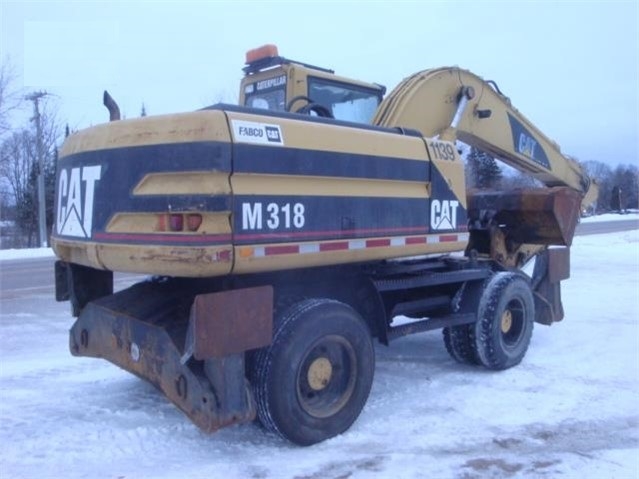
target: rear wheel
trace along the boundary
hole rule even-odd
[[[349,428],[359,415],[369,395],[374,372],[374,351],[370,332],[362,317],[348,305],[327,299],[307,299],[295,304],[276,316],[273,341],[271,345],[258,351],[253,358],[250,374],[256,401],[259,421],[268,429],[299,445],[310,445],[340,434]]]
[[[475,344],[474,332],[475,324],[469,325],[465,324],[443,328],[443,338],[446,349],[450,356],[458,362],[464,364],[477,365],[481,363],[478,357]]]
[[[506,369],[516,365],[521,362],[528,348],[532,334],[534,319],[534,303],[532,291],[526,278],[518,274],[502,272],[495,275],[486,286],[481,298],[478,311],[478,320],[475,326],[475,345],[478,358],[483,365],[490,369],[499,370]]]

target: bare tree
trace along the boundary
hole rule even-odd
[[[35,204],[29,184],[35,165],[35,142],[28,130],[14,132],[0,144],[0,176],[9,184],[16,206],[16,221],[28,239],[27,244],[31,244],[35,224],[29,220],[25,212],[30,206]]]
[[[13,88],[16,78],[16,76],[10,64],[8,59],[4,59],[0,68],[0,137],[2,137],[11,130],[10,117],[13,112],[21,107],[23,99],[18,90]]]
[[[582,164],[586,170],[588,175],[596,180],[599,190],[598,198],[596,203],[597,205],[595,211],[599,213],[607,211],[610,209],[612,195],[612,191],[614,187],[613,172],[611,167],[607,164],[600,161],[590,160],[592,161],[587,161]]]
[[[25,237],[27,246],[33,246],[38,228],[37,215],[37,189],[36,180],[39,170],[36,130],[32,124],[27,128],[13,132],[0,143],[0,180],[4,181],[9,185],[16,207],[16,222]],[[41,127],[44,176],[45,176],[45,201],[47,205],[47,222],[49,229],[52,222],[53,191],[54,187],[56,146],[59,141],[62,130],[56,116],[55,109],[48,103],[44,103],[41,115]]]

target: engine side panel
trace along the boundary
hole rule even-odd
[[[55,202],[56,220],[52,237],[52,244],[58,256],[64,261],[110,270],[182,276],[212,276],[230,273],[232,266],[232,257],[230,216],[231,192],[229,179],[232,167],[231,144],[225,115],[219,110],[118,121],[88,129],[73,135],[65,142],[57,167],[57,188]],[[170,226],[171,216],[178,214],[186,222],[193,213],[201,216],[201,224],[195,233],[185,228],[174,232]]]
[[[463,165],[456,152],[449,157],[418,136],[287,115],[258,115],[248,111],[212,109],[194,113],[156,118],[115,122],[76,134],[66,144],[58,166],[58,186],[53,244],[60,259],[102,269],[165,275],[198,277],[269,271],[464,250],[468,240]],[[175,131],[199,132],[181,135]],[[453,145],[437,141],[440,147]]]

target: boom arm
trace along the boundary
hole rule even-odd
[[[438,136],[442,139],[452,141],[456,139],[487,152],[516,168],[529,174],[548,186],[568,186],[585,196],[594,186],[579,164],[562,154],[558,145],[548,138],[510,104],[510,100],[502,94],[494,83],[485,81],[471,72],[454,67],[446,67],[422,71],[404,80],[388,95],[379,108],[373,122],[380,126],[393,127],[398,126],[417,129],[426,137]],[[594,190],[587,197],[593,196]]]

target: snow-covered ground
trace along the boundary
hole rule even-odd
[[[446,355],[439,330],[399,339],[389,347],[377,346],[376,377],[367,406],[352,428],[343,435],[309,448],[298,448],[264,432],[254,424],[233,427],[208,436],[200,432],[153,387],[104,361],[69,356],[67,333],[72,321],[67,303],[54,303],[52,291],[5,297],[0,304],[0,478],[302,478],[306,479],[353,478],[638,478],[639,469],[639,230],[575,238],[572,250],[572,278],[562,283],[566,319],[550,327],[536,325],[530,350],[520,366],[498,373],[456,363]]]

